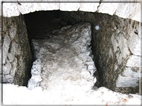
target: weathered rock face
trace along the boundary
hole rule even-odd
[[[103,14],[94,13],[78,12],[59,12],[59,17],[66,22],[71,24],[75,24],[79,22],[86,21],[91,23],[92,24],[92,28],[93,34],[92,32],[93,40],[92,39],[93,48],[94,60],[98,71],[99,73],[99,77],[97,85],[102,84],[99,86],[105,86],[113,90],[127,93],[130,92],[134,93],[135,92],[139,92],[138,90],[139,82],[141,79],[141,75],[142,71],[140,70],[141,66],[140,62],[141,58],[141,51],[140,47],[141,35],[140,29],[141,27],[141,23],[131,20],[127,19],[123,19],[116,16],[111,16]]]
[[[2,64],[3,68],[3,83],[12,83],[20,85],[26,85],[28,80],[30,76],[29,76],[32,59],[29,43],[27,33],[26,27],[22,16],[18,16],[20,17],[13,17],[9,18],[3,17],[3,36],[2,34],[3,40],[3,60]]]
[[[52,88],[53,90],[57,88],[66,90],[66,89],[71,91],[72,92],[76,89],[80,89],[89,90],[93,88],[95,81],[96,83],[96,78],[94,77],[93,76],[96,70],[96,68],[93,61],[91,47],[91,24],[87,23],[81,23],[76,25],[64,27],[59,30],[55,33],[53,31],[52,36],[50,39],[44,39],[32,40],[34,47],[35,54],[36,60],[33,64],[31,72],[32,76],[30,80],[29,79],[28,87],[29,89],[33,89],[35,87],[40,86],[45,89],[50,89]],[[69,86],[73,88],[74,89],[68,89]],[[62,90],[59,92],[64,93]]]
[[[141,65],[140,62],[141,58],[140,45],[141,36],[140,31],[140,23],[135,21],[123,19],[116,17],[105,16],[98,19],[97,18],[99,27],[100,25],[100,30],[93,29],[94,33],[93,36],[94,44],[94,49],[96,65],[99,71],[100,71],[100,75],[102,75],[103,85],[113,90],[118,91],[124,93],[129,93],[129,92],[133,93],[138,92],[139,82],[141,78],[141,76],[140,78],[142,72],[140,69]]]
[[[1,62],[2,58],[2,39],[1,41],[2,37],[0,37],[0,69],[3,69],[2,68],[2,60]],[[0,81],[1,83],[2,75],[2,71],[0,70]],[[1,23],[0,25],[0,36],[1,34]],[[0,17],[0,24],[1,22],[1,15]]]

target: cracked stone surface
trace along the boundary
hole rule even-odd
[[[32,40],[34,47],[35,55],[37,60],[33,63],[32,71],[31,72],[32,76],[28,84],[28,88],[31,89],[38,86],[42,87],[44,89],[49,89],[53,88],[57,85],[62,88],[69,89],[66,85],[70,84],[70,86],[74,86],[74,87],[87,90],[92,88],[96,82],[96,78],[92,75],[95,73],[96,69],[92,57],[91,58],[92,53],[90,43],[91,45],[91,25],[88,23],[81,23],[71,26],[64,27],[55,34],[51,34],[51,38],[50,39],[36,40]],[[61,93],[63,93],[62,90]]]

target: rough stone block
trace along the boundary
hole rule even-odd
[[[115,35],[112,35],[111,38],[111,40],[113,48],[113,52],[116,52],[118,47],[118,43],[115,37]]]
[[[126,66],[131,67],[142,67],[141,64],[141,57],[139,56],[131,55],[129,59],[127,61]]]
[[[19,48],[20,44],[19,46],[16,42],[12,42],[11,49],[11,53],[14,54],[20,54],[19,51],[20,53]]]
[[[129,67],[130,68],[125,68],[123,74],[122,72],[123,76],[128,77],[130,77],[139,78],[139,77],[141,73],[132,71],[133,70]]]
[[[3,73],[4,75],[9,74],[10,74],[11,68],[12,68],[10,62],[8,60],[4,66],[3,64]]]
[[[20,85],[25,85],[27,78],[30,64],[31,60],[30,47],[28,42],[26,28],[23,20],[22,17],[15,17],[7,18],[3,17],[3,25],[5,29],[3,31],[4,42],[3,43],[3,71],[4,73],[3,78],[3,82],[8,83],[12,83]],[[18,26],[18,28],[15,27]]]
[[[37,10],[39,10],[38,4],[36,3],[21,3],[21,5],[16,6],[18,7],[18,11],[20,11],[20,13],[25,14],[30,13],[28,12],[33,12]]]
[[[4,38],[3,49],[3,63],[4,65],[7,57],[10,44],[11,41],[9,36],[7,34]]]
[[[119,3],[104,3],[102,2],[99,7],[98,10],[98,12],[105,13],[111,15],[113,15],[118,7]],[[104,1],[106,0],[102,0]]]
[[[20,11],[19,13],[17,6],[17,3],[3,3],[3,15],[7,17],[16,16],[20,15]]]
[[[117,60],[119,66],[122,62],[123,60],[122,54],[118,52],[115,53]]]
[[[60,10],[63,11],[77,11],[79,9],[80,5],[80,3],[60,3]]]
[[[11,71],[11,75],[14,76],[16,71],[17,71],[17,67],[16,67],[18,63],[17,60],[17,58],[14,58],[14,61],[11,63],[12,67]],[[14,57],[14,56],[13,55],[13,57]]]
[[[141,17],[141,12],[142,14],[141,7],[141,3],[135,3],[135,9],[134,10],[129,17],[131,19],[137,21],[142,22]]]
[[[128,42],[128,46],[132,53],[135,55],[141,56],[142,55],[141,52],[141,48],[140,50],[141,46],[141,41],[140,37],[137,36],[139,35],[135,35],[134,32],[130,32],[133,34],[129,37]]]
[[[124,35],[120,34],[119,35],[117,38],[117,39],[119,43],[119,47],[123,58],[127,58],[127,55],[128,57],[130,53],[128,47],[127,43],[127,39],[125,39]]]
[[[94,84],[96,80],[97,79],[94,79],[93,73],[96,71],[93,63],[93,59],[89,56],[91,49],[88,44],[91,40],[91,24],[89,23],[81,23],[79,24],[74,25],[71,27],[66,26],[65,30],[58,31],[60,32],[55,35],[54,36],[51,32],[52,37],[49,39],[36,40],[32,40],[34,45],[34,51],[37,51],[38,55],[37,59],[33,64],[31,72],[32,77],[31,78],[28,83],[29,90],[30,89],[32,89],[37,86],[41,86],[43,89],[47,89],[51,87],[53,85],[51,84],[58,85],[58,82],[63,81],[63,85],[64,83],[65,85],[70,81],[73,85],[76,84],[82,88],[84,89],[88,88],[90,89]],[[83,46],[85,50],[83,52],[82,50]],[[57,45],[59,46],[57,48],[56,44]],[[81,55],[81,59],[79,55]],[[58,76],[58,78],[55,77]],[[82,41],[85,40],[87,41]]]
[[[39,4],[39,10],[59,10],[60,8],[60,3],[36,3]],[[58,0],[54,0],[56,1]]]
[[[95,12],[96,11],[98,6],[99,6],[99,3],[80,3],[80,7],[79,10],[82,11]]]
[[[15,37],[17,33],[16,30],[17,32],[17,27],[15,26],[13,26],[9,28],[9,35],[12,41],[14,37]]]
[[[125,77],[121,75],[120,74],[116,82],[116,87],[134,87],[138,86],[138,80],[140,79],[131,77]]]
[[[99,5],[99,0],[95,3],[79,3],[81,1],[78,1],[78,3],[47,3],[34,3],[36,2],[30,3],[19,3],[21,4],[15,3],[4,3],[3,10],[4,10],[3,15],[7,17],[16,16],[20,15],[20,11],[23,14],[25,14],[36,11],[43,10],[55,10],[59,9],[63,11],[77,11],[79,9],[81,11],[95,12]],[[125,18],[130,18],[137,21],[141,22],[140,13],[141,15],[140,3],[101,3],[99,8],[98,11],[102,13],[106,13],[111,15],[115,14],[114,13],[120,17]],[[47,0],[49,1],[51,0]],[[55,0],[57,1],[59,0]],[[72,0],[68,0],[70,1]]]
[[[8,60],[11,62],[13,62],[15,57],[16,56],[12,53],[8,53]]]
[[[12,83],[14,79],[14,77],[10,75],[3,75],[3,82],[8,83]]]
[[[132,13],[136,7],[136,4],[134,3],[120,3],[115,13],[117,16],[124,18],[128,18]]]

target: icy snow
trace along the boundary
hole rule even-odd
[[[87,23],[86,23],[65,27],[60,30],[56,36],[52,35],[51,39],[37,40],[32,40],[34,47],[36,60],[34,62],[31,71],[32,76],[28,83],[28,87],[20,86],[12,84],[3,84],[3,104],[11,104],[15,105],[18,104],[27,105],[32,104],[32,105],[36,104],[40,105],[44,104],[48,105],[59,104],[64,105],[71,104],[69,105],[78,104],[86,104],[106,105],[112,104],[115,105],[125,105],[129,104],[140,105],[141,103],[141,96],[137,94],[123,94],[112,91],[104,87],[93,89],[93,85],[95,84],[97,79],[92,75],[97,71],[92,58],[92,54],[90,46],[91,36],[91,24]]]

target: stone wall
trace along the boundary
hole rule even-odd
[[[2,45],[2,39],[1,41],[2,37],[1,35],[0,40],[0,83],[1,81],[2,77],[1,79],[2,75],[1,77],[2,73],[2,70],[1,72],[2,66],[2,57],[1,59],[2,55],[2,52],[1,54],[2,51],[1,52]],[[0,25],[0,36],[1,34],[1,23]],[[0,17],[0,24],[1,22],[1,15]]]
[[[113,90],[127,93],[131,92],[132,93],[138,92],[139,80],[139,76],[142,72],[140,69],[141,65],[140,63],[141,61],[141,51],[140,44],[141,46],[140,39],[141,41],[140,27],[138,22],[126,19],[118,18],[117,16],[111,17],[107,15],[106,16],[102,16],[98,17],[97,22],[98,20],[98,25],[100,26],[100,30],[96,30],[94,25],[94,30],[93,28],[94,33],[93,35],[94,49],[96,66],[98,67],[99,72],[102,77],[103,82],[102,85],[104,85],[109,88]]]
[[[11,3],[3,3],[3,15],[7,17],[11,17],[11,18],[4,18],[4,33],[4,46],[5,46],[3,50],[4,54],[3,59],[3,67],[4,73],[4,77],[3,81],[13,83],[20,84],[24,83],[22,79],[26,77],[25,76],[22,70],[26,69],[30,63],[29,59],[31,58],[30,54],[28,41],[26,36],[23,36],[27,33],[24,28],[24,24],[23,21],[19,21],[22,17],[12,17],[13,16],[19,16],[21,12],[21,14],[25,14],[36,11],[45,10],[54,10],[71,11],[75,11],[80,10],[77,12],[66,12],[59,14],[62,19],[68,23],[73,24],[86,21],[92,23],[93,39],[93,43],[94,59],[100,76],[99,80],[101,84],[97,84],[98,86],[101,85],[105,86],[111,89],[117,91],[126,92],[138,92],[138,85],[139,77],[141,73],[140,67],[141,67],[140,61],[141,57],[140,50],[140,41],[141,37],[140,28],[141,16],[140,18],[141,10],[140,3],[103,3],[105,0],[98,1],[98,3],[58,3],[23,3],[19,0],[21,2]],[[13,28],[17,29],[16,34],[14,37],[9,34]],[[17,73],[15,73],[14,68],[16,68],[12,66],[17,66]],[[12,48],[16,49],[16,52],[11,52]],[[104,15],[95,12],[108,13]],[[16,27],[8,27],[11,25],[16,25]],[[94,13],[87,13],[82,11],[92,12]],[[138,21],[133,21],[129,19],[137,20]],[[11,72],[16,74],[12,75]],[[125,17],[127,19],[121,19]],[[22,31],[19,30],[22,29]]]
[[[131,92],[132,93],[139,92],[138,87],[140,83],[139,82],[141,78],[140,76],[142,72],[140,69],[141,67],[141,47],[140,49],[141,43],[140,44],[141,38],[141,31],[140,29],[141,23],[128,19],[119,18],[118,16],[112,16],[105,14],[94,13],[80,12],[59,12],[58,14],[61,19],[68,23],[73,24],[78,23],[84,21],[90,22],[92,24],[93,38],[92,43],[93,41],[93,47],[94,59],[99,75],[98,81],[96,85],[99,86],[105,86],[113,90],[127,93]]]
[[[116,15],[123,18],[127,18],[132,19],[137,21],[142,22],[141,17],[141,0],[125,0],[125,2],[121,2],[117,0],[111,0],[111,2],[110,2],[107,0],[88,0],[90,1],[84,0],[74,0],[76,1],[69,0],[65,1],[55,0],[56,1],[49,0],[45,1],[39,0],[37,1],[42,1],[37,3],[35,0],[31,0],[31,2],[30,3],[22,0],[18,0],[12,3],[8,2],[7,2],[3,4],[3,15],[6,17],[17,16],[21,14],[25,14],[37,11],[57,10],[66,11],[81,11],[92,12],[96,12],[103,13],[111,15]]]
[[[3,76],[3,83],[12,83],[20,85],[26,85],[30,76],[29,76],[32,58],[29,44],[28,39],[26,28],[24,21],[22,16],[17,16],[19,17],[14,17],[6,18],[8,17],[3,17],[3,32],[2,36],[3,40],[3,50],[2,48],[3,54],[3,63],[2,68]]]

